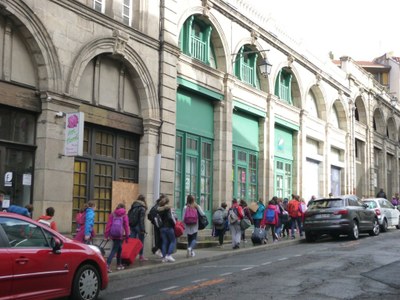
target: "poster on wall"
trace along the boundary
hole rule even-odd
[[[66,113],[65,135],[65,139],[64,156],[79,156],[83,155],[84,121],[84,113],[80,112],[73,113]]]

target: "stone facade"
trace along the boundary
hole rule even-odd
[[[60,230],[65,233],[71,233],[74,210],[73,203],[77,157],[63,156],[65,119],[55,116],[59,112],[85,112],[85,122],[114,132],[131,133],[140,137],[138,177],[139,192],[146,196],[149,206],[161,191],[174,200],[176,165],[177,91],[185,82],[193,84],[192,90],[207,90],[209,94],[222,95],[222,101],[213,101],[213,149],[212,200],[210,212],[223,201],[230,200],[234,194],[232,182],[232,152],[234,148],[233,120],[238,111],[258,121],[258,137],[257,154],[257,195],[265,200],[276,194],[280,183],[277,171],[276,137],[278,130],[289,131],[292,139],[289,182],[291,192],[309,198],[313,193],[324,197],[331,191],[362,196],[373,196],[379,188],[384,188],[389,196],[399,190],[399,152],[398,147],[400,124],[398,109],[390,104],[390,94],[350,58],[342,57],[339,67],[332,62],[315,58],[269,20],[243,1],[179,0],[149,0],[131,1],[132,23],[126,25],[122,13],[122,0],[105,0],[102,12],[93,9],[93,1],[41,0],[14,1],[0,0],[0,45],[1,61],[0,104],[5,107],[26,111],[36,116],[35,140],[29,149],[34,156],[31,203],[35,206],[34,216],[38,217],[49,206],[55,206]],[[187,19],[194,15],[212,28],[211,37],[217,67],[204,64],[181,51],[180,34]],[[235,76],[234,68],[238,53],[243,45],[249,45],[273,64],[271,75],[259,77],[259,89],[247,84]],[[282,101],[275,89],[283,70],[291,76],[291,102]],[[0,165],[1,176],[7,171],[1,164],[8,165],[3,157]],[[0,136],[0,150],[6,148],[6,141]],[[156,156],[161,156],[158,170]],[[105,214],[111,211],[103,208]]]

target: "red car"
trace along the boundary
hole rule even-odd
[[[96,299],[100,291],[106,288],[108,284],[108,276],[106,262],[100,251],[97,247],[76,242],[51,229],[46,225],[20,215],[6,212],[0,212],[0,299],[51,299],[69,296],[73,299]]]

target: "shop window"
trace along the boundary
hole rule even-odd
[[[249,202],[252,201],[257,201],[258,197],[257,189],[258,189],[257,171],[258,159],[257,153],[244,149],[238,147],[234,147],[232,154],[232,160],[233,194],[233,198],[243,199]]]
[[[175,206],[177,209],[181,209],[186,201],[186,196],[190,194],[194,196],[196,200],[206,212],[212,209],[212,152],[212,141],[202,137],[181,132],[178,132],[176,140],[175,167],[175,185],[174,192]]]
[[[96,210],[95,229],[99,234],[104,232],[109,213],[115,208],[111,208],[112,184],[113,181],[121,181],[125,182],[138,183],[139,157],[139,136],[89,125],[85,127],[84,140],[84,155],[75,159],[73,199],[73,214],[74,216],[85,203],[90,200],[94,200],[96,204]],[[75,222],[72,229],[75,230]]]

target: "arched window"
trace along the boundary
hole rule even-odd
[[[316,99],[315,95],[312,90],[310,90],[307,96],[306,104],[307,110],[309,114],[310,115],[314,117],[319,118],[318,110],[317,106]]]
[[[201,61],[206,64],[216,69],[216,63],[214,51],[211,40],[212,27],[201,20],[197,17],[193,15],[194,16],[189,17],[184,24],[180,34],[179,45],[182,52],[191,57]]]

